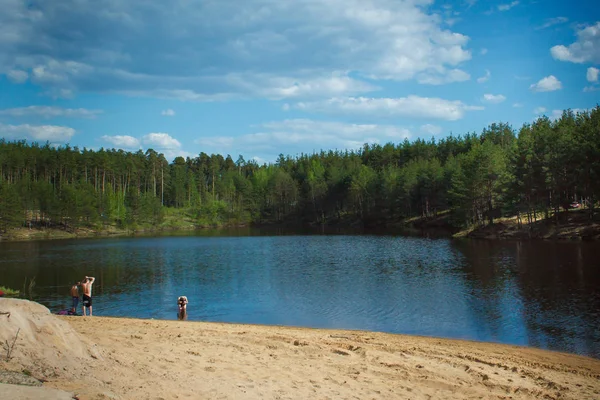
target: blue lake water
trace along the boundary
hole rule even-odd
[[[22,289],[25,279],[36,278],[31,297],[54,311],[70,307],[69,287],[85,275],[96,276],[93,293],[95,315],[166,319],[176,319],[176,299],[181,294],[189,298],[188,320],[356,329],[498,342],[531,346],[600,357],[600,243],[475,241],[377,235],[264,235],[246,231],[209,235],[186,234],[154,237],[84,239],[0,243],[0,285]]]

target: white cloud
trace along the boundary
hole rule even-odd
[[[452,5],[446,4],[441,6],[442,10],[442,11],[440,15],[443,23],[450,27],[454,25],[458,22],[462,20],[462,18],[460,18],[461,12],[452,10]]]
[[[486,69],[486,72],[484,76],[478,78],[477,81],[479,83],[483,83],[487,81],[488,81],[491,76],[491,75],[490,71]]]
[[[290,154],[310,153],[324,149],[358,149],[365,143],[375,143],[384,144],[388,142],[398,142],[411,137],[411,133],[408,129],[392,125],[364,124],[353,124],[330,121],[319,121],[308,119],[288,119],[288,120],[268,122],[256,127],[259,132],[233,137],[226,137],[220,136],[199,138],[194,142],[210,152],[225,154],[233,154],[245,152],[259,153],[262,159],[269,159],[274,160],[279,153]]]
[[[62,143],[67,143],[76,132],[73,128],[63,126],[45,125],[31,125],[27,124],[21,125],[12,125],[0,124],[0,136],[10,140],[25,140],[41,142],[45,142],[47,141],[55,143],[57,142]]]
[[[600,72],[600,69],[593,67],[589,67],[586,74],[586,78],[588,82],[592,83],[592,85],[590,86],[584,87],[583,92],[594,92],[600,90],[600,85],[598,85]]]
[[[6,73],[6,74],[9,80],[14,83],[20,84],[26,82],[29,76],[29,75],[26,71],[16,70],[11,70]]]
[[[304,79],[297,79],[282,77],[277,77],[260,74],[251,75],[245,74],[231,74],[226,77],[228,83],[245,93],[252,94],[274,100],[278,100],[292,98],[305,98],[327,96],[351,95],[379,90],[379,88],[368,83],[354,79],[344,75],[336,74],[319,77],[315,77],[305,76]]]
[[[444,20],[445,24],[451,27],[460,21],[461,21],[461,18],[445,18]]]
[[[483,55],[487,54],[488,53],[488,49],[487,48],[483,48],[480,50],[480,54]]]
[[[51,87],[41,93],[41,94],[52,98],[56,100],[57,99],[71,99],[75,97],[75,93],[70,89]]]
[[[105,135],[101,137],[101,140],[110,144],[118,148],[126,150],[135,150],[140,148],[140,141],[134,137],[126,135],[117,135],[111,136]]]
[[[161,110],[161,115],[164,116],[175,116],[175,111],[171,109],[167,109],[162,111]]]
[[[288,2],[277,0],[261,0],[198,2],[166,2],[157,0],[133,0],[127,1],[99,0],[95,2],[72,0],[37,2],[33,8],[23,1],[1,0],[0,73],[19,71],[14,77],[21,80],[28,74],[31,82],[42,87],[47,94],[56,97],[70,96],[78,92],[124,93],[139,96],[165,97],[197,101],[211,101],[242,97],[287,98],[301,99],[314,97],[359,95],[374,90],[378,86],[372,80],[416,80],[429,85],[463,81],[469,78],[462,65],[471,59],[467,36],[450,29],[442,16],[435,14],[429,7],[431,0],[392,1],[388,0],[340,0]],[[65,36],[65,26],[77,34]]]
[[[550,50],[553,57],[554,58],[561,61],[567,61],[575,63],[580,63],[589,62],[600,63],[600,21],[593,25],[582,28],[576,32],[577,37],[577,41],[568,46],[560,45],[553,46]]]
[[[515,103],[511,106],[515,108],[519,108],[523,107],[523,104],[521,103],[517,103],[519,102]]]
[[[507,11],[516,6],[519,4],[519,1],[513,1],[513,2],[506,4],[501,4],[497,6],[497,7],[499,11]]]
[[[535,29],[538,29],[536,30],[545,29],[549,27],[561,24],[568,22],[568,18],[564,17],[556,17],[554,18],[550,18],[545,20],[544,24],[543,24]]]
[[[420,127],[421,132],[433,135],[437,135],[441,133],[443,129],[439,126],[430,124],[425,124]]]
[[[141,142],[149,148],[155,147],[158,149],[171,150],[175,150],[181,148],[181,143],[176,139],[166,133],[150,133],[143,136]]]
[[[186,151],[181,148],[177,148],[179,149],[169,149],[155,150],[158,152],[164,154],[166,161],[167,159],[170,163],[171,162],[177,157],[181,157],[185,159],[188,157],[193,158],[198,156],[198,153],[193,153]]]
[[[560,110],[556,109],[552,110],[548,110],[544,107],[537,107],[534,111],[535,116],[534,121],[543,116],[547,116],[550,121],[555,121],[561,118],[564,110]],[[584,109],[576,108],[571,110],[574,114],[581,113],[590,110],[588,109]]]
[[[270,75],[263,73],[247,73],[231,74],[213,77],[212,82],[228,88],[229,92],[206,94],[190,89],[180,89],[124,90],[118,89],[113,92],[134,97],[151,97],[172,100],[207,102],[234,100],[246,98],[260,97],[272,100],[280,100],[290,98],[309,98],[326,96],[352,95],[380,90],[379,87],[366,82],[349,77],[341,73],[314,75],[302,71],[297,78]]]
[[[135,149],[140,148],[142,144],[149,148],[159,149],[163,150],[168,149],[177,149],[181,147],[181,143],[176,139],[166,133],[150,133],[142,137],[141,140],[132,136],[126,135],[115,135],[113,136],[105,135],[101,137],[102,140],[120,148],[127,149]]]
[[[555,109],[556,110],[552,110],[551,114],[548,117],[549,119],[554,121],[559,119],[563,116],[562,115],[565,110],[561,110]],[[575,115],[579,113],[588,112],[590,112],[590,109],[586,109],[574,108],[575,109],[571,109],[571,110]]]
[[[497,104],[502,102],[506,100],[506,96],[499,94],[500,95],[488,94],[484,94],[482,100],[482,101],[490,103]]]
[[[42,61],[35,62],[30,66],[31,70],[31,74],[30,78],[32,82],[50,87],[54,89],[71,91],[74,87],[73,81],[79,78],[86,77],[95,72],[94,67],[84,63],[67,60],[63,61],[52,59],[46,59]]]
[[[454,69],[449,71],[443,70],[439,73],[435,73],[431,72],[419,74],[417,78],[417,81],[422,84],[439,85],[456,82],[461,82],[466,81],[470,79],[470,75],[467,73],[459,69]]]
[[[210,102],[225,101],[240,98],[239,94],[229,93],[202,94],[189,89],[174,90],[160,89],[138,90],[122,90],[118,89],[116,90],[110,90],[111,93],[119,94],[132,97],[147,97],[170,100],[205,102]]]
[[[267,161],[261,157],[255,156],[250,159],[254,160],[258,165],[262,165],[267,163]]]
[[[379,116],[395,117],[400,116],[420,118],[431,118],[447,120],[457,120],[463,118],[466,111],[475,110],[482,110],[484,107],[473,106],[469,106],[460,101],[454,101],[437,98],[431,98],[415,96],[411,96],[399,98],[371,98],[361,97],[333,98],[322,101],[296,103],[293,108],[305,111],[341,114]]]
[[[561,89],[562,85],[560,81],[553,75],[548,76],[543,78],[535,84],[530,85],[530,89],[536,92],[542,92],[555,91]]]
[[[560,118],[562,116],[563,110],[552,110],[552,112],[550,116],[548,117],[552,120],[556,120]],[[575,109],[574,112],[576,113]]]
[[[30,106],[26,107],[6,109],[0,110],[0,115],[7,115],[13,117],[34,117],[53,118],[60,117],[81,118],[92,119],[97,117],[97,115],[102,113],[102,110],[92,110],[81,108],[76,109],[56,107],[57,106]]]
[[[231,148],[236,141],[235,138],[228,136],[227,137],[223,136],[217,136],[215,137],[203,137],[195,140],[194,143],[219,149],[223,148],[227,149]],[[219,150],[216,151],[219,152]]]
[[[588,112],[589,113],[593,110],[590,108],[583,109],[579,108],[575,108],[570,110],[575,114],[580,113]],[[562,112],[564,110],[557,110],[560,111],[562,115]]]
[[[260,126],[273,132],[280,131],[291,131],[299,133],[316,134],[316,137],[321,134],[332,134],[342,138],[355,140],[360,138],[365,135],[374,136],[378,136],[382,138],[402,139],[410,137],[410,131],[406,129],[391,125],[365,124],[353,124],[330,121],[318,121],[307,119],[289,119],[289,120],[269,122]],[[298,140],[297,136],[285,139],[293,142]]]
[[[185,158],[188,157],[193,157],[193,154],[184,150],[180,142],[167,133],[151,133],[141,137],[140,139],[129,135],[112,135],[114,136],[105,135],[100,138],[102,141],[107,143],[116,148],[125,150],[126,151],[136,151],[140,149],[144,150],[152,149],[159,153],[162,153],[168,161],[172,161],[176,157],[180,156]]]
[[[588,82],[598,82],[598,79],[600,70],[597,68],[593,67],[589,67],[587,70],[586,77]]]

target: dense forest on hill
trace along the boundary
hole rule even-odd
[[[540,215],[560,219],[561,213],[574,201],[582,202],[593,219],[593,204],[600,199],[600,105],[591,110],[575,114],[567,109],[556,121],[543,116],[531,124],[525,124],[517,131],[506,123],[492,124],[481,132],[443,138],[381,145],[365,145],[358,151],[325,151],[293,157],[281,155],[274,164],[259,165],[240,156],[234,161],[231,156],[201,153],[193,158],[176,157],[170,164],[163,155],[152,150],[133,152],[112,149],[88,150],[75,147],[0,140],[0,229],[31,225],[100,229],[109,225],[124,228],[155,227],[160,225],[167,210],[174,208],[185,212],[200,226],[256,223],[331,224],[351,221],[373,226],[417,216],[427,219],[443,213],[454,226],[460,227],[485,225],[500,216],[521,215],[524,223],[530,223]]]

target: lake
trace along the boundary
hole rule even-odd
[[[36,278],[31,298],[56,311],[70,306],[69,287],[86,275],[97,277],[93,289],[94,315],[165,319],[176,319],[176,299],[181,294],[189,298],[188,320],[368,330],[508,343],[576,353],[600,358],[600,243],[526,242],[460,240],[384,235],[276,235],[249,230],[172,234],[164,236],[16,242],[0,242],[0,285],[22,289],[25,279]]]

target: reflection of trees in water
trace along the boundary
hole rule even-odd
[[[152,245],[144,246],[130,245],[125,238],[113,242],[109,239],[12,242],[2,244],[0,255],[0,268],[4,285],[13,285],[20,289],[25,278],[36,277],[36,295],[34,299],[52,308],[61,307],[70,301],[69,290],[74,283],[80,281],[86,276],[93,276],[97,278],[93,288],[93,296],[112,295],[127,296],[129,301],[148,301],[141,298],[140,293],[145,290],[155,288],[159,292],[171,286],[170,281],[172,266],[168,265],[171,261],[169,253]],[[9,267],[2,270],[2,262]]]
[[[471,290],[470,305],[476,320],[480,322],[480,329],[487,331],[486,336],[490,336],[495,340],[509,341],[519,343],[523,342],[522,333],[515,330],[520,324],[520,306],[518,290],[514,282],[514,272],[511,267],[511,253],[505,246],[489,241],[456,241],[454,247],[462,253],[461,267],[464,273],[464,278]]]
[[[479,299],[482,303],[481,309],[487,321],[498,321],[497,316],[502,312],[500,302],[522,304],[522,318],[527,334],[526,340],[532,346],[573,351],[596,356],[600,355],[600,275],[600,245],[591,243],[523,242],[494,242],[471,241],[459,242],[455,245],[465,256],[465,271],[476,292],[483,294]],[[514,287],[513,295],[520,299],[506,299],[505,287]]]
[[[535,312],[528,312],[526,321],[531,330],[541,332],[535,339],[548,347],[567,349],[596,356],[600,355],[600,314],[600,248],[597,244],[585,243],[534,243],[522,243],[517,260],[520,274],[519,282],[526,304],[535,303]]]
[[[62,250],[61,244],[68,243],[68,241],[26,241],[22,242],[5,242],[0,247],[0,275],[2,279],[2,285],[22,291],[25,283],[29,283],[31,279],[35,277],[35,287],[32,299],[37,301],[41,297],[51,297],[60,298],[70,302],[69,291],[72,285],[82,279],[86,274],[78,268],[83,264],[82,260],[74,262]]]
[[[17,290],[21,290],[23,286],[25,279],[29,280],[35,276],[38,287],[41,283],[53,280],[57,275],[64,280],[64,271],[53,271],[49,269],[44,269],[40,267],[46,265],[51,261],[48,257],[39,257],[41,250],[46,247],[42,241],[27,241],[23,242],[6,242],[0,244],[0,275],[2,278],[0,285],[4,286]],[[18,264],[18,268],[14,267]]]

